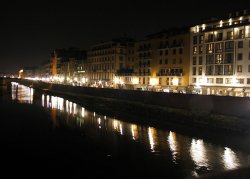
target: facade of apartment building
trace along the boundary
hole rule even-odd
[[[250,17],[248,11],[244,10],[245,11],[239,11],[233,14],[230,14],[228,18],[224,19],[208,21],[208,22],[191,27],[191,31],[190,66],[190,86],[192,86],[194,91],[201,94],[207,94],[241,96],[249,95],[250,91]]]
[[[159,91],[164,91],[185,92],[189,84],[190,46],[190,38],[188,28],[180,28],[178,29],[173,29],[165,30],[161,32],[154,34],[149,35],[143,40],[136,42],[135,46],[136,54],[136,64],[135,73],[138,78],[138,84],[140,84],[136,86],[143,89]]]
[[[87,52],[86,72],[88,80],[89,85],[93,86],[110,87],[116,87],[123,88],[125,84],[123,79],[127,79],[132,74],[134,67],[134,40],[127,38],[120,38],[118,39],[114,39],[110,41],[98,43],[98,44],[91,46]]]

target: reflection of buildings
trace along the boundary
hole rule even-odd
[[[190,83],[198,93],[206,94],[229,95],[235,95],[237,96],[242,95],[245,91],[249,96],[250,88],[245,90],[244,87],[250,87],[250,80],[249,76],[250,72],[250,50],[249,52],[250,28],[249,24],[250,18],[249,14],[245,9],[244,11],[240,11],[233,14],[230,14],[228,18],[216,20],[213,19],[202,24],[199,24],[191,28],[191,49],[190,64],[191,66]]]

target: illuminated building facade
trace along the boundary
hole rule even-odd
[[[60,49],[54,50],[51,54],[51,65],[52,77],[54,81],[62,82],[64,83],[75,84],[79,83],[79,78],[83,78],[85,75],[81,65],[86,59],[86,52],[82,50],[75,48],[70,48],[68,49]]]
[[[190,84],[197,93],[203,94],[207,94],[240,96],[249,95],[250,91],[250,18],[248,10],[243,10],[229,15],[229,17],[225,19],[213,20],[191,27],[190,69]]]
[[[136,73],[138,78],[138,82],[139,86],[143,89],[159,91],[185,92],[189,84],[189,74],[190,64],[189,60],[190,56],[190,37],[189,33],[188,28],[181,28],[177,29],[171,29],[163,31],[159,33],[149,35],[143,40],[136,42],[135,48],[136,50]]]
[[[89,79],[89,83],[91,86],[110,87],[114,87],[125,88],[125,84],[123,80],[128,78],[133,75],[134,67],[134,40],[127,38],[120,38],[118,39],[114,39],[111,41],[104,42],[94,45],[90,47],[87,53],[86,72]]]

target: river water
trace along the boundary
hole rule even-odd
[[[90,175],[97,176],[112,176],[115,178],[137,178],[149,176],[175,178],[186,178],[190,176],[201,176],[205,174],[211,174],[239,168],[249,166],[250,162],[249,147],[249,137],[242,136],[238,136],[229,141],[227,135],[225,138],[210,140],[181,133],[176,131],[156,128],[148,126],[122,121],[113,117],[101,115],[93,111],[90,111],[79,105],[61,97],[47,95],[38,93],[33,89],[16,83],[12,83],[11,98],[12,102],[10,107],[13,112],[18,108],[23,105],[35,106],[48,116],[48,119],[42,118],[38,120],[50,120],[49,124],[38,127],[40,132],[50,138],[50,135],[59,136],[53,139],[52,143],[57,143],[60,139],[60,144],[64,142],[68,147],[57,149],[61,152],[54,152],[53,157],[53,162],[61,170],[69,170],[70,167],[73,178],[80,178],[95,168],[97,169]],[[67,161],[71,163],[71,167],[60,164]],[[22,113],[32,113],[28,108]],[[33,125],[28,122],[24,125]],[[62,159],[63,155],[69,158]],[[106,173],[101,175],[98,171]],[[69,142],[76,141],[73,145]],[[71,154],[66,153],[70,150]],[[44,145],[48,145],[43,141]],[[84,148],[81,152],[80,148]],[[44,161],[48,160],[45,157]],[[50,171],[45,169],[45,172]],[[50,130],[54,132],[47,132]]]

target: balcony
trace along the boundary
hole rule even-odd
[[[164,72],[160,72],[156,74],[158,75],[156,76],[183,76],[183,73],[173,73],[167,72],[169,73]]]
[[[121,69],[117,70],[115,75],[118,76],[134,76],[135,74],[133,70],[134,69]]]

